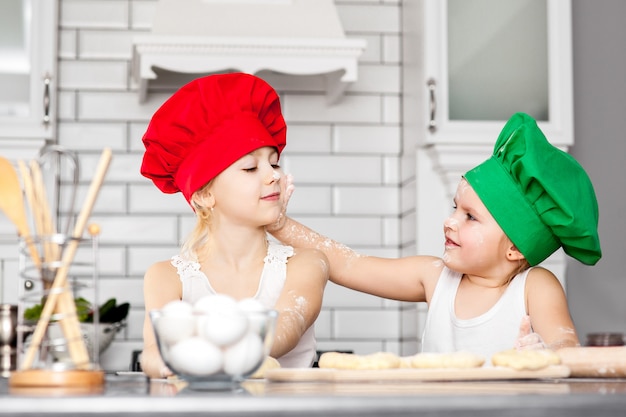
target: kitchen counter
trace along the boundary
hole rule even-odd
[[[10,391],[7,379],[0,379],[0,416],[30,416],[113,415],[117,417],[136,416],[193,416],[198,415],[265,416],[291,415],[300,416],[462,416],[568,416],[623,416],[626,410],[626,379],[575,379],[504,381],[424,382],[318,383],[247,381],[233,391],[191,391],[184,383],[161,380],[150,381],[140,374],[118,375],[106,375],[106,383],[102,392],[76,391]]]

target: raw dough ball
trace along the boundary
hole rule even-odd
[[[557,365],[561,363],[560,356],[555,352],[549,349],[523,350],[512,349],[499,352],[492,356],[491,361],[494,366],[502,366],[512,368],[518,370],[538,370],[551,365]]]
[[[321,368],[326,368],[358,370],[391,369],[400,367],[401,363],[400,357],[392,353],[386,352],[379,352],[367,355],[363,355],[335,352],[325,352],[320,357],[317,365]]]
[[[412,366],[411,362],[413,358],[413,356],[404,356],[400,357],[400,368],[412,368]]]
[[[324,352],[320,357],[318,361],[318,366],[321,368],[348,369],[356,369],[358,365],[359,360],[359,356],[355,354],[336,352]]]
[[[268,356],[259,369],[258,369],[248,378],[255,379],[260,379],[265,378],[265,372],[268,370],[281,368],[280,363],[275,358]]]
[[[409,358],[411,367],[414,368],[472,368],[481,367],[484,363],[486,359],[481,356],[467,352],[435,353],[426,353],[419,353]]]
[[[400,367],[401,362],[400,357],[392,353],[386,352],[378,352],[368,355],[362,356],[359,364],[357,369],[365,369],[369,370],[380,369],[389,369],[396,368]]]
[[[224,372],[230,375],[244,375],[254,370],[261,363],[264,353],[264,346],[263,342],[259,336],[252,332],[248,332],[240,341],[226,349],[224,353]]]
[[[217,372],[221,369],[223,361],[222,353],[220,349],[200,337],[192,337],[181,341],[174,345],[170,350],[167,357],[167,362],[171,363],[171,367],[182,374],[201,376],[213,374]]]

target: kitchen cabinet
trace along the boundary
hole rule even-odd
[[[571,28],[571,0],[425,0],[407,2],[403,14],[405,31],[404,38],[404,133],[407,142],[412,140],[415,146],[416,253],[440,256],[441,241],[433,237],[441,235],[441,223],[449,215],[458,183],[464,173],[490,157],[500,131],[513,113],[523,111],[535,117],[549,141],[565,151],[574,143]],[[565,287],[566,258],[560,249],[542,264],[556,275]]]
[[[571,45],[571,2],[567,0],[424,0],[424,89],[423,98],[426,124],[425,143],[430,144],[493,144],[506,120],[516,111],[526,112],[535,118],[552,144],[567,146],[573,144],[573,121]]]
[[[0,16],[0,154],[11,159],[29,159],[36,156],[46,141],[55,138],[55,111],[56,37],[58,0],[3,0],[3,10]]]

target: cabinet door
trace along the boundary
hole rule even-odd
[[[506,121],[514,112],[523,111],[535,117],[549,140],[556,144],[568,145],[573,143],[573,120],[571,58],[571,6],[568,0],[424,0],[425,62],[424,97],[427,126],[426,142],[432,144],[492,144]]]
[[[56,47],[57,0],[3,0],[2,11],[0,15],[0,153],[12,157],[28,157],[36,155],[45,141],[54,137],[55,118],[54,109],[55,97]]]

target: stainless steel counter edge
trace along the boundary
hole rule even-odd
[[[146,397],[112,397],[108,396],[84,397],[33,398],[16,396],[0,398],[0,416],[57,416],[88,415],[125,417],[148,416],[208,416],[212,415],[247,416],[279,416],[284,415],[307,416],[435,416],[487,417],[492,416],[539,416],[562,417],[591,416],[597,417],[612,416],[623,416],[626,409],[626,395],[606,395],[588,394],[560,396],[554,395],[445,396],[436,395],[368,397],[352,396],[343,397],[329,396],[295,396],[247,397],[211,394],[206,396]]]

